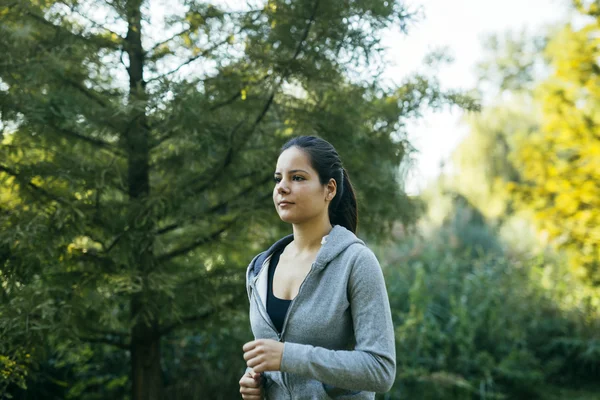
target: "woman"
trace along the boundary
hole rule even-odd
[[[382,272],[376,257],[355,234],[357,223],[357,204],[352,185],[337,153],[331,144],[320,138],[305,136],[292,139],[283,146],[275,169],[273,199],[280,219],[293,225],[293,234],[283,238],[251,261],[247,273],[247,288],[250,301],[250,321],[255,340],[244,344],[243,350],[248,369],[240,381],[240,392],[244,400],[277,399],[374,399],[376,392],[387,392],[395,380],[395,345],[390,309]]]

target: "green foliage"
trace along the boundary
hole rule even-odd
[[[7,392],[7,388],[11,385],[14,385],[22,389],[27,389],[26,381],[28,370],[28,364],[30,360],[30,354],[23,354],[23,350],[16,351],[12,348],[11,355],[6,355],[0,354],[0,398],[4,398]]]
[[[515,94],[510,99],[484,108],[480,113],[469,115],[464,119],[469,128],[469,135],[457,146],[452,155],[453,165],[457,166],[457,173],[452,176],[446,178],[447,185],[464,196],[488,218],[504,223],[514,212],[513,200],[507,188],[507,182],[519,182],[521,178],[519,166],[510,159],[510,155],[517,149],[516,137],[519,133],[525,135],[534,131],[539,127],[539,114],[528,97]]]
[[[571,278],[562,258],[548,254],[509,257],[494,231],[465,200],[458,196],[452,203],[454,207],[443,225],[420,238],[405,238],[398,244],[380,249],[380,257],[384,266],[396,332],[398,373],[396,384],[388,396],[394,399],[417,398],[423,399],[520,398],[547,398],[547,384],[558,385],[567,388],[597,381],[600,374],[600,355],[597,351],[597,333],[600,328],[600,304],[597,290],[588,288]]]
[[[513,219],[525,218],[534,222],[539,235],[537,242],[543,245],[551,245],[569,253],[569,263],[573,273],[587,282],[598,283],[599,253],[596,204],[600,197],[597,182],[599,145],[597,132],[598,108],[598,24],[596,3],[573,1],[575,16],[574,21],[548,31],[544,36],[534,37],[508,35],[504,38],[492,37],[486,43],[486,49],[492,49],[480,66],[481,84],[489,104],[480,115],[470,116],[467,120],[471,132],[453,155],[458,171],[450,180],[453,189],[464,195],[486,215],[501,224]]]
[[[392,25],[404,29],[412,16],[400,2],[377,0],[353,1],[269,1],[260,8],[234,11],[200,1],[173,2],[165,14],[155,13],[143,1],[46,1],[40,2],[12,2],[0,8],[0,121],[3,131],[0,149],[0,331],[4,340],[31,352],[36,361],[34,372],[48,371],[49,380],[30,378],[46,391],[73,398],[121,397],[128,389],[162,392],[161,354],[172,354],[177,346],[168,339],[183,331],[204,343],[217,343],[229,326],[224,322],[244,309],[243,272],[252,255],[281,233],[270,199],[272,172],[280,146],[294,134],[317,134],[337,145],[354,182],[360,202],[369,205],[369,213],[362,213],[361,233],[383,238],[395,219],[410,225],[415,219],[415,204],[402,192],[398,168],[410,150],[403,119],[420,115],[421,110],[447,105],[476,106],[468,97],[457,91],[443,91],[433,75],[417,75],[395,88],[381,88],[376,77],[381,68],[380,32]],[[177,385],[176,376],[190,376],[216,359],[213,350],[203,349],[204,358],[178,375],[169,375],[168,385]],[[227,357],[241,356],[242,332],[234,329],[237,347],[232,347]],[[219,386],[215,376],[201,384]],[[217,320],[224,324],[223,331],[213,327]],[[230,381],[233,368],[222,378]],[[128,358],[134,367],[126,373]],[[131,384],[125,375],[142,384]]]
[[[484,59],[478,63],[477,68],[481,88],[494,98],[504,94],[524,93],[531,92],[546,66],[545,59],[543,52],[547,44],[548,39],[545,34],[529,35],[523,32],[507,32],[503,35],[490,35],[483,40],[482,47],[485,53]]]
[[[480,65],[482,95],[486,103],[481,113],[466,118],[470,133],[453,154],[456,173],[442,178],[425,193],[431,220],[420,224],[427,228],[424,238],[409,240],[403,247],[389,251],[388,273],[392,299],[396,299],[396,316],[402,338],[398,343],[405,351],[397,358],[404,367],[400,374],[408,378],[392,393],[392,398],[527,398],[553,399],[571,398],[592,399],[598,397],[600,369],[597,333],[600,327],[600,291],[588,285],[594,281],[593,244],[595,238],[592,207],[581,202],[583,197],[592,205],[595,200],[591,157],[597,146],[593,139],[595,78],[596,22],[595,18],[582,20],[589,24],[579,31],[570,26],[549,32],[546,39],[509,35],[503,38],[493,37],[485,44],[492,51]],[[580,13],[592,15],[598,5],[576,2]],[[571,211],[559,213],[568,206]],[[568,252],[555,253],[557,248]]]
[[[535,98],[542,111],[542,122],[538,131],[528,135],[520,135],[517,147],[512,155],[514,163],[522,166],[522,181],[511,184],[512,195],[520,207],[532,210],[537,224],[554,244],[569,252],[571,268],[580,278],[598,284],[600,280],[600,237],[598,229],[600,189],[598,182],[600,143],[597,133],[600,71],[596,62],[600,51],[598,36],[600,25],[596,17],[597,5],[593,3],[585,7],[579,2],[574,2],[579,8],[580,16],[585,23],[580,29],[569,23],[553,36],[545,50],[552,70],[550,76],[536,87]]]
[[[216,400],[227,400],[239,397],[239,380],[246,368],[244,361],[240,356],[240,351],[243,345],[251,335],[247,313],[242,311],[231,316],[227,315],[208,324],[202,332],[184,331],[179,334],[172,335],[164,340],[170,344],[165,346],[166,352],[164,359],[164,368],[167,385],[166,399],[180,399],[203,398],[208,393]]]

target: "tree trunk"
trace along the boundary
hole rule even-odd
[[[132,112],[125,136],[125,141],[128,158],[128,191],[132,206],[130,223],[135,231],[136,241],[132,251],[136,256],[134,267],[141,278],[142,286],[141,292],[133,295],[131,302],[131,317],[134,322],[131,334],[131,360],[132,400],[159,400],[163,398],[163,380],[160,360],[160,337],[157,316],[147,312],[148,302],[154,298],[147,288],[146,281],[154,263],[153,252],[152,222],[150,217],[140,224],[136,217],[139,212],[139,201],[150,195],[149,172],[149,132],[146,113],[146,105],[147,99],[143,75],[144,65],[144,54],[141,37],[141,8],[142,0],[129,0],[127,8],[128,31],[125,44],[129,59],[129,66],[128,70],[130,85],[129,99]]]
[[[164,398],[163,378],[160,360],[160,336],[158,330],[158,325],[155,323],[150,326],[146,324],[141,320],[132,328],[131,345],[132,387],[132,400],[160,400]],[[139,302],[137,297],[132,302],[132,310],[139,311],[137,305]]]

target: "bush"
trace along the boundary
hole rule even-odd
[[[402,399],[462,399],[481,398],[492,399],[547,398],[545,388],[551,384],[567,387],[598,382],[600,377],[600,349],[597,334],[600,330],[598,291],[571,280],[562,258],[547,255],[508,257],[492,231],[481,219],[456,221],[464,214],[457,212],[457,217],[423,238],[406,239],[402,245],[388,246],[378,250],[384,268],[396,332],[397,350],[397,379],[394,388],[381,398]]]

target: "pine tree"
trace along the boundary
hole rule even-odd
[[[403,117],[416,115],[423,106],[450,103],[472,106],[460,93],[442,93],[434,80],[417,75],[398,88],[386,89],[377,83],[382,64],[379,45],[381,30],[393,25],[404,27],[411,16],[399,2],[376,0],[361,1],[327,0],[270,1],[254,8],[235,10],[193,0],[169,4],[161,16],[157,4],[136,0],[45,0],[29,2],[15,0],[0,8],[0,107],[3,135],[0,160],[2,199],[0,219],[1,276],[3,293],[0,315],[2,335],[30,350],[52,337],[57,341],[109,344],[130,352],[132,399],[161,399],[163,394],[160,338],[186,325],[201,328],[210,317],[243,306],[244,268],[252,252],[256,251],[276,224],[270,198],[272,173],[279,148],[292,134],[316,134],[336,144],[358,189],[363,233],[383,235],[394,220],[412,221],[412,203],[400,189],[398,167],[410,149],[403,135]],[[351,79],[367,69],[376,72]]]

